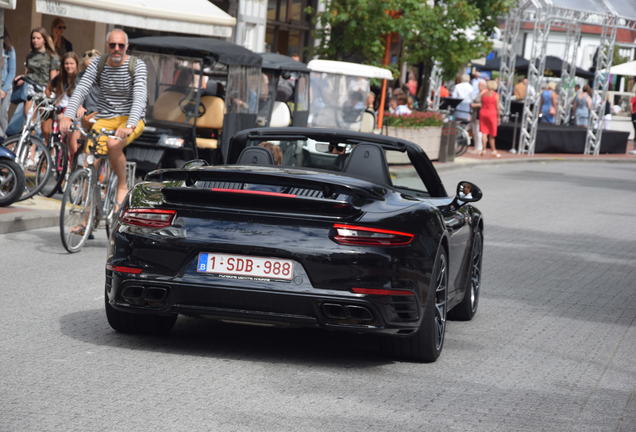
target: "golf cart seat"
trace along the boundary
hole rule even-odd
[[[160,95],[153,106],[152,113],[153,120],[181,123],[185,123],[185,117],[178,103],[185,97],[184,93],[178,91],[168,90]]]
[[[375,116],[372,112],[368,111],[365,110],[362,114],[360,129],[360,132],[364,132],[369,133],[373,132],[373,131],[375,127]]]
[[[220,132],[223,126],[223,121],[225,113],[225,103],[219,96],[201,96],[201,103],[205,108],[205,112],[196,121],[196,127],[199,128],[216,130]],[[197,137],[196,142],[197,148],[204,149],[216,149],[218,145],[218,140],[213,138],[207,138]]]

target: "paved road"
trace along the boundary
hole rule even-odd
[[[449,189],[460,179],[472,179],[484,189],[485,198],[478,204],[485,214],[487,227],[482,303],[473,323],[450,322],[445,349],[437,363],[428,365],[392,361],[379,354],[374,339],[312,331],[240,326],[180,318],[172,334],[166,338],[118,335],[108,328],[102,309],[104,234],[82,253],[70,256],[63,252],[55,228],[0,235],[0,431],[203,431],[538,431],[636,431],[636,221],[635,214],[636,164],[572,163],[512,164],[446,171],[441,174]]]

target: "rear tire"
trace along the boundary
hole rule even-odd
[[[51,177],[42,191],[43,195],[47,197],[50,197],[59,192],[62,193],[61,185],[67,173],[69,163],[68,158],[68,150],[65,144],[57,140],[53,144],[51,152],[52,158],[51,173]]]
[[[455,152],[455,156],[460,156],[464,154],[467,150],[470,143],[470,137],[467,131],[463,127],[457,126],[456,129]]]
[[[24,189],[25,179],[21,167],[13,161],[8,159],[0,159],[0,206],[4,207],[12,204],[19,199]]]
[[[431,284],[424,308],[420,326],[416,333],[405,337],[394,336],[386,341],[386,347],[391,355],[407,360],[428,363],[436,361],[442,351],[445,337],[448,293],[448,261],[446,251],[441,247],[437,254],[431,277]]]
[[[171,315],[167,316],[131,313],[120,311],[112,307],[108,300],[108,296],[106,293],[105,298],[105,311],[109,325],[115,330],[122,333],[133,334],[141,333],[144,334],[166,334],[170,332],[176,322],[178,315]]]
[[[481,274],[483,250],[483,236],[481,230],[475,232],[471,249],[471,259],[467,277],[464,297],[462,301],[451,310],[448,314],[449,319],[461,321],[471,321],[477,312],[481,287]]]
[[[78,252],[82,247],[90,235],[93,225],[95,217],[95,207],[93,201],[95,198],[91,189],[88,169],[80,169],[71,174],[67,183],[62,199],[59,219],[61,240],[64,247],[68,252],[73,253]],[[83,232],[76,230],[80,226],[85,226]]]

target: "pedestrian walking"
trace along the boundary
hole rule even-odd
[[[8,124],[8,111],[10,105],[13,81],[16,70],[16,54],[9,35],[5,27],[4,31],[3,38],[2,66],[0,96],[0,140],[4,140],[6,137],[6,131]]]
[[[578,94],[575,98],[574,102],[575,124],[577,126],[583,127],[587,127],[589,116],[589,112],[592,107],[591,88],[587,84],[583,86],[583,91]]]
[[[500,155],[496,149],[495,142],[499,121],[499,96],[497,92],[497,83],[494,79],[487,82],[487,89],[481,96],[480,123],[480,131],[482,135],[483,148],[486,148],[487,143],[489,144],[492,152],[496,157],[500,157]],[[483,149],[481,153],[483,155]]]
[[[634,141],[636,141],[636,92],[633,97],[630,99],[631,117],[632,122],[634,130]]]
[[[58,17],[53,20],[51,27],[51,33],[56,52],[61,56],[68,52],[73,52],[73,47],[72,43],[63,36],[63,34],[67,27],[63,19]]]
[[[462,120],[468,122],[471,117],[470,115],[471,109],[470,105],[473,100],[473,88],[470,82],[470,78],[468,74],[462,74],[456,78],[457,83],[454,88],[452,94],[453,98],[463,99],[455,108],[455,119]]]
[[[541,96],[541,110],[542,114],[541,121],[544,123],[554,124],[556,122],[556,118],[558,102],[558,96],[555,90],[557,85],[553,82],[550,82],[542,93]]]

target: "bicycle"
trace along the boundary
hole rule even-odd
[[[117,187],[117,177],[111,169],[107,155],[102,155],[97,153],[98,142],[101,137],[114,138],[114,131],[103,129],[99,131],[92,130],[87,132],[78,125],[74,125],[70,130],[78,130],[82,136],[83,143],[78,151],[78,168],[70,174],[65,187],[61,203],[59,223],[61,240],[64,247],[70,253],[78,252],[98,226],[100,221],[104,221],[107,237],[109,237],[115,208]],[[134,186],[136,163],[127,161],[126,170],[129,190]],[[85,148],[88,152],[84,153]]]
[[[47,113],[54,109],[53,98],[46,95],[43,88],[28,78],[23,77],[26,83],[31,84],[35,90],[28,95],[33,102],[27,114],[25,123],[20,134],[7,138],[2,145],[16,154],[16,162],[23,169],[25,176],[25,189],[18,200],[24,200],[33,196],[41,190],[49,179],[52,162],[51,156],[46,146],[39,137],[33,135],[40,127],[43,113]]]
[[[64,142],[57,118],[62,111],[62,108],[55,106],[51,109],[50,107],[45,108],[49,111],[48,115],[52,117],[51,131],[47,141],[45,144],[51,156],[52,162],[50,172],[50,176],[44,187],[40,191],[44,196],[49,197],[59,192],[63,192],[62,184],[67,177],[67,172],[69,172],[69,165],[73,166],[69,158],[69,146]]]

